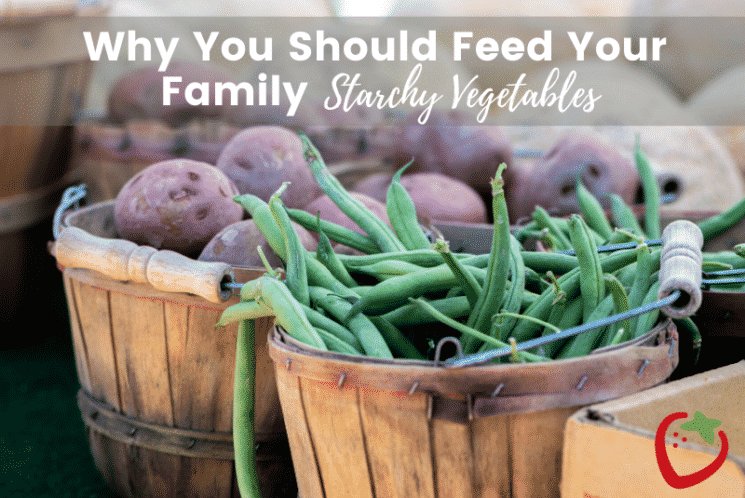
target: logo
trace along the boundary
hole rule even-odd
[[[726,461],[728,450],[728,441],[725,433],[720,430],[717,434],[721,443],[721,449],[715,460],[701,470],[685,475],[679,475],[673,468],[670,461],[665,443],[665,434],[670,425],[676,420],[688,418],[688,414],[684,412],[676,412],[665,417],[658,427],[655,437],[655,454],[660,471],[667,484],[676,489],[684,489],[700,483],[712,476]],[[703,413],[696,411],[692,420],[683,423],[680,428],[685,431],[698,432],[707,443],[711,444],[715,443],[714,429],[720,425],[722,421],[707,418]],[[672,446],[677,448],[677,442]],[[681,440],[686,441],[685,437]]]

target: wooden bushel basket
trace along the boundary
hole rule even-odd
[[[371,359],[317,351],[301,344],[279,331],[270,338],[269,353],[272,358],[301,498],[383,497],[558,498],[564,425],[569,416],[582,406],[631,394],[659,384],[667,379],[678,363],[677,330],[668,318],[638,340],[602,350],[582,358],[529,364],[504,364],[456,369],[434,366],[431,362]]]
[[[50,292],[49,282],[54,274],[53,262],[44,251],[44,241],[48,239],[51,218],[65,184],[71,140],[71,122],[82,101],[91,71],[91,63],[81,37],[73,36],[81,32],[81,25],[94,29],[101,27],[106,18],[94,19],[89,16],[106,14],[104,3],[79,7],[78,1],[13,1],[0,2],[0,248],[0,297],[3,303],[0,307],[0,321],[12,328],[16,320],[28,313],[40,292]],[[61,297],[61,286],[57,290]]]
[[[223,328],[215,326],[223,310],[238,301],[237,296],[218,303],[182,292],[166,292],[153,285],[125,281],[91,269],[70,267],[69,263],[62,270],[69,309],[76,364],[81,386],[78,399],[95,463],[109,486],[121,497],[239,497],[233,461],[232,412],[237,323]],[[263,497],[293,496],[296,490],[290,455],[270,359],[267,350],[267,337],[273,326],[273,318],[256,320],[256,401],[255,410],[258,470]],[[96,236],[115,239],[112,201],[81,209],[66,216],[66,225]],[[244,282],[260,277],[264,269],[232,267],[236,282]],[[71,250],[61,245],[67,226],[56,243],[55,254],[60,265],[65,265],[61,252]],[[86,255],[101,254],[98,247],[82,247],[79,253]],[[188,280],[199,280],[199,276],[186,273]],[[112,244],[128,243],[120,239],[110,240]],[[129,260],[130,266],[136,258],[134,252]]]

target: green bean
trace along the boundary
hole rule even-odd
[[[536,231],[540,229],[539,225],[535,221],[531,221],[515,228],[512,233],[517,238],[520,243],[524,243],[529,237],[525,234]]]
[[[502,303],[509,271],[508,257],[510,249],[510,240],[509,219],[504,190],[504,182],[501,175],[506,165],[503,163],[498,169],[492,184],[492,195],[494,227],[492,245],[487,272],[487,277],[477,302],[468,318],[467,325],[486,334],[491,329],[491,318],[499,309]],[[467,354],[475,352],[477,343],[471,339],[466,339],[463,350]]]
[[[547,249],[553,252],[557,252],[563,250],[561,243],[546,229],[542,229],[541,236],[538,241]]]
[[[432,315],[426,312],[417,304],[410,303],[400,307],[381,316],[394,326],[399,327],[416,326],[434,322]],[[459,318],[467,316],[471,309],[468,300],[465,296],[458,296],[429,301],[433,307],[450,318]]]
[[[372,239],[369,237],[337,224],[321,219],[320,223],[321,227],[330,239],[336,242],[367,254],[371,254],[380,253],[380,250]],[[287,211],[290,218],[304,228],[316,232],[317,230],[317,216],[303,210],[288,208]]]
[[[395,260],[417,265],[423,267],[432,267],[442,265],[442,258],[439,253],[429,248],[425,249],[398,252],[382,253],[367,255],[337,255],[347,269],[351,271],[355,267],[368,265],[383,261]],[[473,255],[464,253],[454,253],[454,257],[460,260],[474,257]]]
[[[522,313],[544,320],[548,317],[554,297],[554,295],[551,289],[547,289]],[[612,273],[632,263],[635,259],[635,253],[632,251],[618,251],[601,260],[601,267],[603,272]],[[558,279],[568,300],[574,299],[580,289],[580,270],[578,266]],[[513,331],[513,335],[519,342],[523,342],[532,338],[538,328],[529,322],[519,322]]]
[[[249,301],[242,301],[230,306],[224,310],[216,326],[224,326],[235,322],[269,316],[274,316],[274,311],[262,303],[254,300]]]
[[[354,347],[347,342],[341,339],[334,334],[320,327],[316,327],[316,330],[324,342],[329,351],[350,355],[362,355],[363,351]]]
[[[616,277],[611,274],[605,274],[604,278],[606,285],[606,289],[609,290],[614,302],[614,314],[618,314],[628,312],[630,308],[627,294],[620,282]],[[630,320],[626,319],[618,323],[610,325],[608,329],[601,339],[601,346],[616,344],[615,340],[623,341],[627,338],[631,336]]]
[[[490,336],[452,319],[441,313],[429,303],[422,299],[411,300],[423,307],[426,311],[430,313],[442,323],[460,332],[467,337],[472,337],[476,339],[490,344],[499,348],[508,347],[509,345]],[[532,362],[539,361],[547,361],[547,358],[541,357],[528,352],[523,351],[518,353],[521,359]]]
[[[448,290],[446,294],[445,298],[457,297],[461,296],[465,296],[465,293],[462,287],[456,286]]]
[[[603,296],[605,285],[599,256],[594,242],[587,232],[587,226],[579,215],[573,215],[569,221],[570,237],[576,253],[581,273],[580,286],[582,296],[585,302],[584,311],[584,320],[587,321],[590,314],[599,304]]]
[[[410,297],[418,297],[431,292],[447,291],[454,286],[458,285],[458,281],[446,264],[440,266],[426,269],[410,274],[390,278],[379,283],[369,292],[360,298],[352,307],[347,318],[350,318],[355,315],[361,313],[368,315],[378,315],[387,313],[407,303]],[[478,280],[480,274],[486,274],[484,270],[473,268],[472,271]]]
[[[744,198],[724,212],[720,213],[698,223],[698,225],[702,232],[705,241],[735,226],[745,215],[745,198]]]
[[[387,211],[388,217],[395,232],[399,239],[407,250],[424,249],[428,249],[431,243],[424,233],[418,221],[415,205],[408,192],[400,183],[401,174],[413,163],[413,159],[395,173],[393,177],[387,193],[386,200]]]
[[[526,267],[525,272],[525,281],[526,287],[530,286],[531,288],[536,289],[540,292],[542,292],[551,286],[534,270],[530,268]]]
[[[332,274],[332,275],[344,285],[349,287],[353,287],[357,285],[355,281],[350,275],[335,253],[332,246],[331,242],[320,225],[320,216],[317,230],[319,237],[319,241],[317,246],[316,257]]]
[[[572,248],[570,241],[560,228],[557,225],[555,221],[542,206],[536,206],[532,215],[532,217],[539,227],[546,229],[552,234],[557,243],[559,250],[567,250]]]
[[[341,299],[330,290],[325,288],[311,286],[309,290],[313,302],[338,320],[345,322],[350,331],[355,335],[361,344],[366,356],[392,359],[393,355],[390,349],[379,330],[375,326],[365,315],[360,314],[352,317],[347,320],[345,319],[352,305],[345,300]]]
[[[552,308],[548,322],[554,324],[561,330],[565,330],[576,326],[580,323],[582,316],[583,301],[581,297],[578,297],[562,305],[558,305]],[[549,357],[552,357],[568,342],[568,338],[563,340],[558,340],[545,344],[538,349],[538,354]],[[542,336],[549,335],[554,332],[547,328],[543,329]],[[554,310],[558,310],[555,315]]]
[[[604,239],[608,239],[611,235],[613,231],[601,205],[591,192],[583,185],[579,177],[576,183],[576,193],[578,202],[582,213],[588,226],[594,230]],[[570,226],[570,234],[571,232],[571,224]]]
[[[660,314],[660,310],[656,309],[639,317],[634,331],[633,332],[632,339],[642,336],[651,330]],[[643,301],[642,305],[652,303],[658,299],[658,293],[660,285],[659,281],[655,281],[650,287]]]
[[[385,261],[380,261],[369,265],[353,267],[352,273],[362,274],[374,277],[378,280],[381,281],[392,277],[406,275],[424,270],[425,268],[402,261],[394,260],[389,260]]]
[[[260,277],[261,299],[263,303],[274,311],[276,323],[280,325],[293,337],[307,345],[321,349],[326,349],[325,344],[307,318],[300,303],[291,293],[285,283],[265,275]]]
[[[522,307],[522,299],[525,292],[525,267],[520,252],[520,245],[516,238],[510,235],[509,270],[512,277],[509,288],[504,296],[503,300],[502,311],[514,313],[518,313]],[[500,335],[495,335],[496,331],[494,328],[492,335],[505,341],[517,322],[515,318],[509,318],[503,321],[499,329]]]
[[[406,336],[401,333],[399,329],[386,320],[381,316],[369,317],[372,322],[378,329],[393,352],[400,358],[422,360],[427,359],[413,344]]]
[[[637,135],[635,149],[635,162],[642,184],[645,206],[645,232],[650,239],[660,239],[661,229],[659,213],[660,199],[660,190],[658,182],[655,176],[648,159],[641,149],[639,134]]]
[[[245,194],[234,197],[234,201],[243,206],[252,218],[274,252],[282,261],[286,261],[287,257],[285,242],[280,228],[275,220],[270,208],[268,204],[258,197],[251,194]]]
[[[651,275],[659,266],[659,259],[656,268],[653,263],[650,250],[647,244],[641,244],[636,248],[637,257],[635,278],[628,296],[629,307],[633,309],[641,306],[644,299],[651,284]],[[634,317],[630,321],[627,333],[623,336],[627,341],[636,329],[636,325],[638,321],[638,317]]]
[[[305,257],[305,250],[291,221],[285,210],[284,205],[281,200],[281,195],[290,183],[285,181],[280,188],[271,196],[268,204],[275,221],[279,227],[285,243],[286,263],[286,284],[292,294],[301,304],[308,305],[310,301],[308,293],[308,281]]]
[[[242,301],[251,301],[255,299],[261,295],[262,285],[263,280],[259,278],[247,282],[243,284],[240,290],[240,297]]]
[[[694,351],[694,365],[698,363],[702,342],[702,336],[697,326],[690,317],[673,320],[679,332],[684,332],[688,334],[691,340],[692,348]]]
[[[456,278],[458,284],[463,290],[471,306],[475,306],[482,289],[473,274],[465,267],[450,253],[448,243],[443,240],[438,240],[432,246],[441,256],[445,263],[451,270]]]
[[[556,357],[558,359],[574,358],[587,355],[594,349],[595,349],[599,339],[604,333],[606,327],[600,327],[575,336],[569,339],[567,343],[558,353]],[[612,295],[608,295],[601,302],[590,314],[584,323],[589,323],[606,318],[612,314],[614,307],[614,299]]]
[[[380,250],[384,252],[405,250],[405,248],[388,225],[375,215],[363,204],[353,197],[349,193],[328,170],[319,152],[305,134],[299,133],[303,146],[303,154],[317,182],[326,195],[373,240]]]
[[[318,329],[323,329],[333,334],[338,338],[349,344],[352,347],[361,351],[362,347],[359,341],[355,335],[345,327],[332,319],[324,315],[318,311],[310,307],[301,305],[302,308],[311,325]]]
[[[564,274],[579,266],[578,259],[574,256],[560,254],[533,252],[523,251],[521,253],[525,266],[539,273],[544,273],[548,271],[552,271],[556,274]]]
[[[561,285],[556,277],[553,273],[549,271],[546,275],[550,282],[550,286],[555,296],[555,298],[552,304],[554,305],[561,304],[566,302],[566,293],[562,290]]]
[[[740,269],[745,268],[745,259],[737,255],[732,251],[721,251],[717,252],[703,252],[703,264],[708,264],[715,263],[728,265],[735,269]]]
[[[256,461],[256,449],[254,429],[254,417],[256,365],[254,348],[255,324],[254,320],[243,320],[239,322],[236,349],[236,355],[233,384],[233,441],[236,478],[240,495],[244,497],[261,497]]]
[[[715,261],[707,261],[702,263],[702,271],[707,272],[727,270],[733,269],[732,265],[722,263]]]
[[[638,235],[646,239],[646,235],[638,221],[636,216],[631,209],[619,195],[614,193],[610,194],[612,218],[615,226],[629,230]]]
[[[644,239],[639,238],[630,232],[623,229],[615,229],[612,234],[607,240],[603,242],[603,245],[613,245],[627,242],[631,241],[642,242]]]

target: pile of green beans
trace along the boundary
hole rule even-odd
[[[251,370],[249,320],[270,315],[290,336],[318,350],[388,359],[433,360],[434,347],[443,337],[458,336],[467,354],[504,347],[627,311],[657,299],[660,250],[644,243],[645,238],[659,236],[659,189],[649,171],[649,163],[638,146],[635,154],[648,202],[643,228],[621,197],[613,196],[610,221],[592,194],[578,182],[577,193],[582,212],[567,219],[554,218],[538,206],[529,224],[511,231],[501,175],[505,166],[501,164],[492,182],[494,226],[491,253],[483,255],[451,253],[446,241],[430,241],[418,222],[413,202],[399,181],[403,169],[394,176],[386,197],[390,227],[355,200],[329,172],[315,146],[302,134],[305,159],[323,191],[367,233],[362,235],[303,211],[286,208],[280,199],[284,186],[267,202],[248,194],[234,198],[248,211],[272,248],[284,263],[285,280],[272,270],[241,288],[241,302],[225,310],[219,325],[241,322],[241,352],[235,376],[243,382]],[[626,342],[647,333],[658,319],[658,311],[632,319],[493,361],[541,362],[587,355],[596,348]],[[728,212],[701,223],[706,239],[730,227],[745,215],[745,200]],[[730,251],[714,254],[704,253],[704,266],[718,268],[745,267],[745,257]],[[316,253],[308,252],[301,244],[290,220],[319,233],[320,241]],[[549,247],[559,250],[574,249],[576,256],[523,250],[525,239],[537,235]],[[236,393],[237,426],[245,430],[252,412],[244,404],[252,397]],[[240,490],[255,493],[255,476],[248,475],[251,465],[238,466]],[[636,240],[637,248],[598,254],[598,245]],[[250,445],[243,441],[235,446],[242,459],[254,458]],[[700,335],[688,318],[679,325],[697,338],[693,343],[700,346]],[[359,255],[336,254],[333,242],[354,248]]]

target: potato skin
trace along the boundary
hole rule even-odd
[[[109,94],[108,105],[109,118],[114,122],[121,123],[134,119],[157,119],[173,127],[179,127],[196,118],[221,118],[224,114],[224,108],[213,103],[206,106],[192,106],[186,102],[184,88],[191,82],[208,82],[212,89],[214,82],[225,82],[233,80],[227,73],[211,64],[191,61],[172,61],[166,71],[159,73],[157,64],[128,73],[113,86]],[[171,95],[171,104],[167,106],[163,105],[163,80],[166,76],[170,77],[177,76],[183,79],[178,85],[182,90],[176,95]]]
[[[521,182],[510,206],[510,219],[528,216],[533,212],[535,205],[539,205],[558,216],[580,212],[575,189],[576,178],[581,174],[582,182],[606,210],[610,208],[609,193],[615,193],[621,196],[627,204],[633,204],[640,187],[640,182],[637,170],[630,160],[623,156],[610,145],[586,135],[567,135],[557,141],[535,165],[524,182]]]
[[[115,202],[114,222],[119,236],[137,243],[149,245],[156,248],[173,250],[189,256],[197,254],[212,237],[224,227],[242,219],[244,209],[232,200],[238,192],[232,181],[216,168],[206,163],[184,159],[174,159],[156,163],[143,170],[127,182],[120,191]]]
[[[403,175],[400,181],[413,200],[418,215],[432,221],[451,221],[469,223],[487,223],[487,212],[485,203],[475,190],[460,180],[437,173],[415,173],[410,175]]]
[[[235,184],[241,194],[252,194],[266,201],[285,182],[291,183],[281,197],[287,207],[300,209],[323,193],[312,174],[304,157],[301,140],[293,131],[279,126],[255,126],[244,129],[233,137],[226,145],[217,160],[216,167],[226,174]]]
[[[386,196],[392,180],[393,173],[376,173],[366,177],[358,182],[353,186],[352,191],[364,194],[377,200],[384,203],[386,200]]]
[[[211,239],[199,255],[198,260],[203,261],[224,262],[234,266],[263,267],[263,264],[256,249],[259,245],[271,266],[276,267],[281,266],[281,261],[271,248],[253,219],[249,219],[234,223],[224,228]],[[317,244],[316,240],[310,232],[297,224],[293,223],[302,244],[308,251],[315,251]]]
[[[510,188],[512,181],[512,149],[510,143],[497,126],[479,125],[474,116],[466,112],[454,110],[433,110],[429,119],[425,125],[418,124],[412,116],[403,127],[397,149],[392,159],[396,167],[402,167],[413,158],[414,162],[407,173],[426,172],[440,173],[463,181],[485,198],[491,198],[490,180],[502,162],[507,164],[504,176],[506,188]]]

